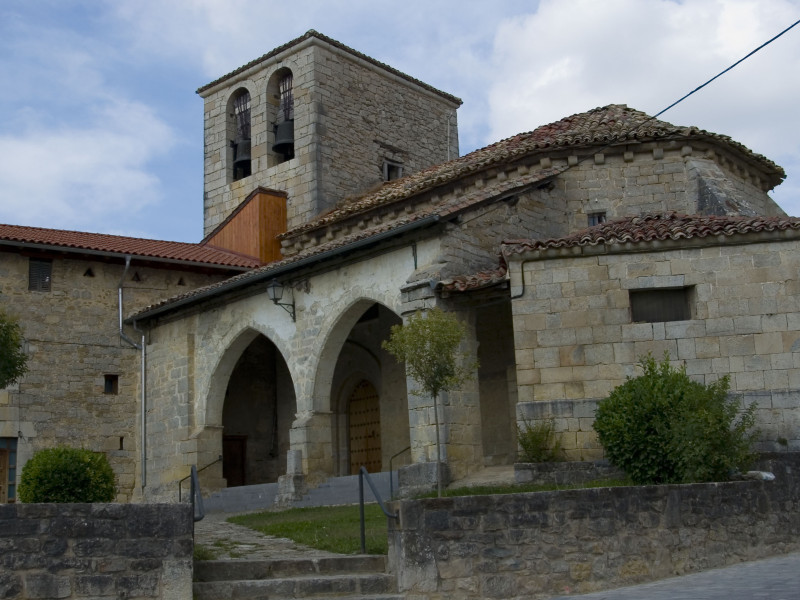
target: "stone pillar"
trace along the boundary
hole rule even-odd
[[[289,450],[287,453],[287,473],[278,478],[278,492],[274,504],[278,507],[288,507],[295,501],[302,499],[307,489],[303,472],[302,452],[298,450]]]
[[[290,431],[290,445],[292,450],[300,451],[302,455],[302,471],[306,474],[308,482],[312,484],[321,481],[334,475],[334,464],[333,431],[334,424],[333,414],[329,412],[310,411],[298,416],[294,422]]]
[[[482,467],[482,448],[478,377],[476,371],[472,379],[463,383],[460,389],[441,393],[438,399],[439,439],[441,447],[441,459],[447,467],[444,471],[454,479],[458,479]],[[417,481],[421,488],[427,483],[431,473],[435,474],[435,465],[437,458],[436,431],[436,417],[433,398],[412,393],[420,387],[410,376],[406,381],[409,392],[409,419],[411,450],[413,466],[405,472],[407,482]],[[403,288],[404,318],[406,322],[415,313],[435,306],[438,302],[429,284],[423,285],[417,282]],[[464,359],[467,364],[476,362],[478,346],[473,311],[468,310],[457,315],[466,326],[466,335],[459,351],[465,355]],[[432,466],[422,467],[426,462]]]
[[[450,472],[454,480],[458,480],[473,472],[483,468],[483,456],[479,384],[477,369],[458,389],[442,394],[440,410],[447,433],[447,460]],[[458,313],[458,317],[466,327],[466,335],[459,349],[464,355],[464,364],[477,364],[477,356],[478,344],[475,325],[475,312],[470,310]]]

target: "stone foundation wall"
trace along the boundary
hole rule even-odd
[[[185,600],[192,597],[193,527],[190,504],[158,505],[104,504],[17,504],[0,506],[0,598],[36,599],[53,598],[124,598],[172,600]]]
[[[399,590],[415,600],[490,598],[517,599],[547,598],[557,594],[583,593],[638,583],[800,550],[800,454],[775,455],[769,465],[777,477],[775,481],[744,481],[704,484],[604,488],[523,494],[398,501],[389,509],[400,513],[399,521],[390,520],[390,565],[398,577]]]

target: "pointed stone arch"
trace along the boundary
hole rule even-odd
[[[219,358],[208,386],[204,427],[201,439],[206,454],[222,457],[222,474],[229,486],[274,482],[286,470],[286,454],[289,449],[290,430],[296,411],[296,395],[292,374],[281,350],[268,336],[251,327],[246,327],[234,337]]]
[[[363,297],[350,304],[331,329],[322,349],[314,385],[315,410],[331,414],[333,457],[333,472],[338,475],[350,474],[352,470],[350,451],[352,440],[350,404],[353,400],[355,390],[369,385],[374,391],[378,413],[372,421],[381,429],[375,431],[373,441],[379,440],[379,459],[370,461],[384,469],[388,469],[390,457],[409,445],[408,409],[405,370],[380,344],[389,337],[391,326],[402,323],[401,318],[383,303]]]

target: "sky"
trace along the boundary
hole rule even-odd
[[[458,114],[461,154],[588,109],[618,102],[654,115],[800,19],[800,0],[403,0],[283,0],[3,0],[0,4],[0,217],[2,223],[192,242],[202,240],[203,106],[196,89],[312,29],[464,100]],[[788,178],[770,194],[789,215],[800,216],[800,24],[725,75],[660,116],[661,120],[727,135],[783,166]]]

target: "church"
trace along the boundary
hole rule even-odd
[[[468,329],[462,350],[479,365],[472,380],[442,397],[440,439],[450,481],[517,460],[516,424],[551,419],[570,460],[602,458],[592,425],[596,403],[635,373],[640,356],[668,354],[699,382],[730,375],[732,392],[757,407],[761,451],[799,450],[800,442],[800,219],[788,217],[767,194],[786,177],[780,166],[724,135],[661,121],[621,104],[591,109],[459,156],[457,113],[461,100],[312,30],[197,90],[204,103],[204,239],[195,245],[0,224],[0,306],[23,324],[31,371],[0,397],[0,501],[13,501],[21,467],[35,450],[63,443],[107,453],[117,475],[120,501],[174,501],[192,465],[198,466],[204,491],[253,484],[303,480],[301,488],[366,467],[371,473],[401,468],[409,481],[429,482],[436,463],[436,425],[432,399],[418,395],[403,366],[381,347],[393,326],[435,306],[454,314]]]

